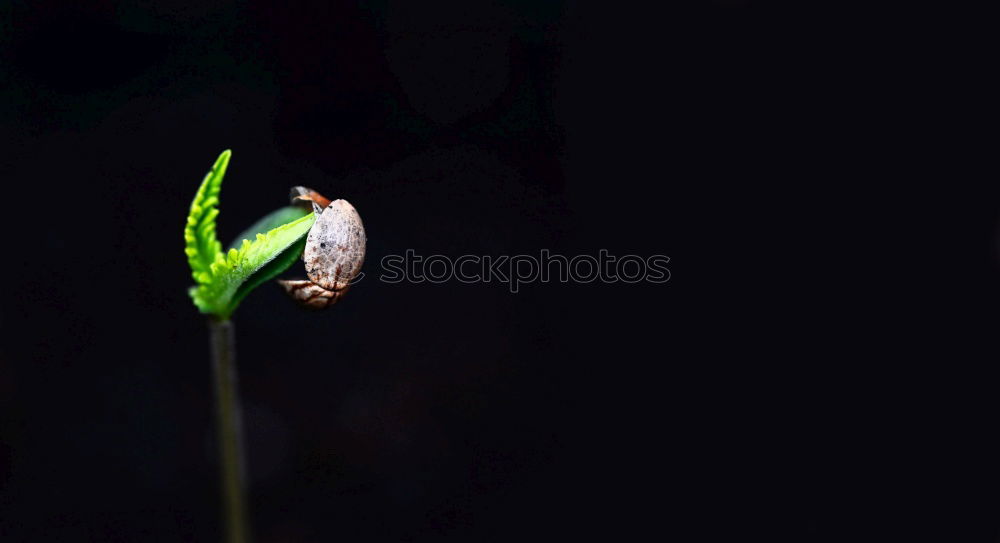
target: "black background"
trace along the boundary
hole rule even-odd
[[[181,232],[191,197],[220,150],[233,149],[218,221],[224,243],[261,215],[283,204],[291,185],[305,185],[356,205],[368,231],[367,277],[339,304],[322,314],[299,310],[272,284],[254,291],[235,315],[249,459],[252,524],[257,541],[500,541],[583,537],[719,541],[730,536],[808,541],[887,540],[913,533],[995,539],[998,510],[995,430],[996,330],[996,262],[996,204],[983,220],[910,201],[903,191],[874,188],[897,173],[874,162],[932,164],[888,134],[924,123],[903,93],[880,87],[900,69],[902,44],[871,34],[902,23],[861,10],[721,0],[647,8],[555,2],[186,2],[4,3],[0,9],[0,174],[5,192],[3,343],[0,347],[0,538],[6,541],[213,541],[220,535],[206,327],[185,293],[190,281]],[[379,282],[380,258],[409,249],[423,255],[598,254],[668,255],[672,280],[665,284],[529,284],[513,295],[501,284]],[[946,266],[920,258],[940,232],[917,233],[887,213],[900,207],[973,226],[963,245],[978,271],[932,295],[927,286]],[[960,518],[928,506],[927,494],[948,499]],[[885,256],[901,256],[902,267],[882,269]]]

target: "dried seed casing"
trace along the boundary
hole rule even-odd
[[[322,309],[334,304],[347,292],[347,288],[337,291],[328,290],[323,288],[309,280],[280,280],[279,283],[284,289],[286,293],[303,306],[314,309]]]
[[[278,280],[280,284],[290,296],[303,306],[316,309],[322,309],[337,302],[347,291],[351,281],[357,276],[363,264],[366,248],[366,235],[359,215],[353,206],[345,200],[331,201],[312,189],[300,186],[291,188],[290,197],[292,204],[311,208],[318,217],[307,237],[303,256],[309,280]]]
[[[330,203],[319,216],[308,234],[303,255],[308,278],[318,285],[328,290],[338,291],[345,289],[360,271],[364,261],[366,246],[366,236],[361,219],[355,208],[347,200],[339,199]]]
[[[290,192],[290,200],[293,205],[301,206],[308,210],[314,210],[318,216],[331,202],[329,199],[310,188],[302,186],[294,186]]]

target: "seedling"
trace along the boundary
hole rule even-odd
[[[216,234],[220,189],[232,153],[227,149],[218,158],[195,195],[184,230],[185,250],[195,283],[189,293],[196,307],[208,316],[216,402],[216,415],[226,539],[229,543],[243,543],[249,540],[249,527],[246,516],[244,455],[241,432],[241,414],[235,364],[235,337],[231,317],[243,299],[258,286],[275,278],[289,268],[305,253],[307,280],[279,281],[292,298],[310,308],[326,308],[340,300],[363,265],[366,241],[363,225],[357,211],[345,200],[330,201],[313,190],[302,187],[292,187],[292,205],[280,208],[262,218],[243,232],[224,253]]]

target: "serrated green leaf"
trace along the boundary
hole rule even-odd
[[[287,206],[278,209],[264,216],[234,238],[233,242],[229,244],[229,248],[239,248],[244,240],[254,241],[258,234],[262,235],[275,228],[282,225],[294,221],[311,213],[302,207],[294,206]]]
[[[289,268],[300,258],[305,246],[305,235],[300,240],[283,251],[267,264],[248,278],[237,290],[230,303],[231,311],[254,289],[279,275]],[[230,245],[230,249],[243,249],[250,245],[253,240],[263,238],[267,232],[282,225],[293,221],[312,213],[302,207],[294,206],[287,206],[278,209],[261,218],[234,239]]]
[[[301,248],[289,250],[296,243],[302,241],[317,218],[311,213],[306,216],[273,229],[252,242],[244,243],[240,249],[231,249],[224,258],[220,252],[217,260],[209,266],[211,277],[209,281],[200,282],[193,296],[196,305],[204,312],[212,313],[222,318],[228,318],[249,291],[283,271],[301,254]],[[286,254],[272,267],[264,271],[262,276],[255,277],[243,291],[239,290],[250,279],[278,257],[287,252],[291,254]]]
[[[201,272],[206,272],[221,250],[221,244],[215,236],[215,223],[218,213],[218,197],[231,155],[231,150],[225,150],[220,155],[200,186],[191,205],[184,232],[186,254],[195,279],[200,281]]]
[[[270,262],[248,278],[237,290],[230,303],[230,314],[248,294],[259,286],[278,276],[298,261],[303,252],[306,241],[306,236],[302,236],[298,241],[283,251]]]
[[[196,285],[188,291],[199,311],[227,319],[246,295],[256,287],[279,274],[292,264],[302,252],[306,235],[316,219],[314,214],[298,208],[283,208],[264,217],[244,233],[245,237],[253,236],[254,240],[237,238],[239,242],[224,253],[216,235],[216,222],[222,180],[225,174],[231,154],[228,150],[223,152],[203,181],[193,201],[185,227],[185,250]]]

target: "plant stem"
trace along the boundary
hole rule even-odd
[[[233,323],[228,320],[209,319],[216,405],[216,426],[221,472],[221,485],[226,539],[227,543],[246,543],[248,539],[248,527],[246,521],[244,452],[243,454],[241,412],[235,363],[235,341]]]

